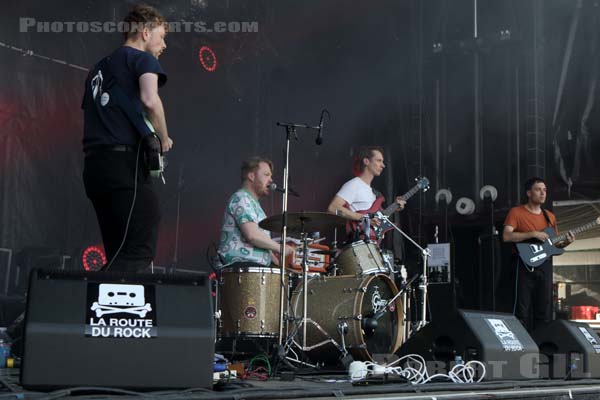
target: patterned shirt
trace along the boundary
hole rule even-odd
[[[248,222],[254,222],[257,224],[261,221],[266,218],[266,216],[259,202],[246,190],[242,188],[235,192],[229,200],[225,211],[222,224],[220,242],[218,252],[224,266],[237,262],[255,262],[267,266],[271,264],[271,254],[269,250],[259,248],[255,247],[244,238],[240,229],[241,225]],[[270,237],[270,232],[260,228],[267,235]]]

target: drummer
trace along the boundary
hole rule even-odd
[[[271,239],[270,232],[259,227],[259,222],[267,218],[259,202],[260,197],[269,196],[272,179],[273,164],[271,160],[261,157],[252,157],[242,162],[241,173],[242,186],[230,198],[226,206],[222,223],[218,254],[223,267],[242,262],[244,266],[268,266],[272,264],[279,265],[279,258],[280,244]],[[291,254],[293,250],[292,247],[286,245],[286,255]]]
[[[385,167],[382,147],[374,146],[365,146],[360,148],[357,156],[354,161],[353,169],[355,177],[344,184],[337,193],[331,202],[328,207],[328,212],[340,215],[349,220],[354,221],[361,221],[367,212],[374,212],[378,210],[369,210],[377,198],[380,194],[371,187],[371,183],[375,177],[380,176]],[[406,201],[399,196],[395,200],[398,205],[398,209],[401,210],[405,207]],[[370,223],[377,226],[381,223],[377,218],[371,218]],[[355,240],[359,237],[358,232],[353,232],[351,240]]]

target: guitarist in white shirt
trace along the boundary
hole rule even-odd
[[[514,263],[518,264],[516,272],[517,288],[514,312],[528,330],[533,330],[540,324],[551,320],[552,314],[552,278],[553,272],[551,256],[547,258],[542,264],[535,268],[527,267],[515,251],[514,256]],[[535,177],[528,180],[525,184],[525,191],[527,198],[527,203],[513,208],[509,211],[504,223],[503,238],[504,242],[511,242],[515,243],[529,241],[542,243],[548,240],[550,236],[543,230],[551,226],[557,234],[556,218],[553,213],[541,207],[546,202],[547,188],[543,179]],[[575,240],[573,233],[569,232],[564,241],[552,244],[556,247],[565,247]]]
[[[354,170],[357,176],[344,184],[337,193],[329,205],[327,210],[331,213],[339,215],[351,221],[361,221],[365,214],[358,212],[370,209],[377,197],[371,186],[372,181],[376,176],[380,176],[385,167],[383,153],[383,148],[375,146],[367,146],[360,149],[355,161]],[[400,211],[405,207],[406,201],[399,196],[395,200]],[[379,220],[372,218],[370,223],[376,226],[380,224]]]

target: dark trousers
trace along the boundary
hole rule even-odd
[[[551,320],[552,316],[553,270],[551,259],[531,271],[525,267],[522,261],[518,259],[517,293],[515,314],[523,324],[528,331],[531,331],[540,325]]]
[[[160,216],[159,203],[146,168],[141,160],[137,162],[138,168],[137,190],[134,192],[134,182],[136,162],[136,152],[103,151],[90,154],[85,157],[83,175],[86,192],[95,209],[101,232],[108,263],[118,254],[108,269],[112,271],[141,271],[151,263],[155,256]],[[131,211],[135,193],[135,202]]]

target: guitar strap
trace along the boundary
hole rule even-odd
[[[549,227],[553,227],[554,229],[554,227],[551,222],[545,209],[543,208],[541,208],[543,214],[547,222],[548,226]]]

